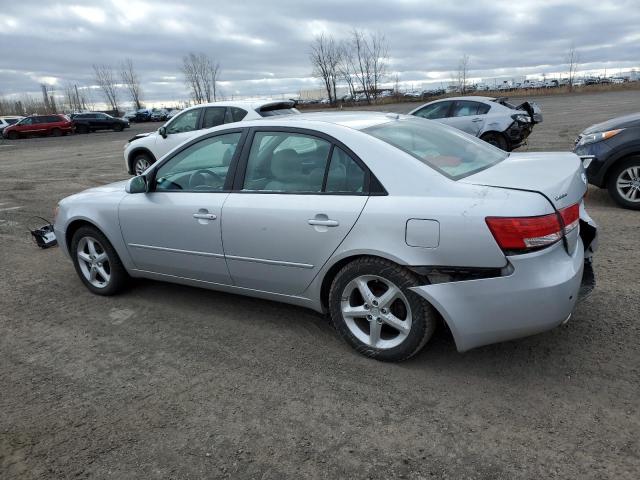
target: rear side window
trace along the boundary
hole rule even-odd
[[[254,136],[248,160],[244,183],[243,190],[296,193],[320,193],[322,190],[329,152],[331,145],[325,140],[308,135],[286,132],[257,132]]]
[[[328,170],[325,191],[333,193],[361,193],[365,191],[365,171],[348,155],[343,150],[338,147],[334,147]]]
[[[229,107],[228,109],[230,113],[233,122],[237,122],[243,120],[246,116],[249,113],[245,110],[237,107]]]
[[[469,101],[456,101],[454,107],[451,117],[461,117],[466,116],[481,115],[485,114],[489,111],[490,107],[489,106],[479,102]]]
[[[221,125],[225,122],[225,107],[209,107],[205,109],[202,127],[204,129],[210,128]]]
[[[384,141],[407,153],[446,176],[455,180],[468,176],[485,169],[505,159],[509,154],[481,140],[435,122],[427,122],[419,118],[409,118],[389,122],[364,129],[364,132]]]

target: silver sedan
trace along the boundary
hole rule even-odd
[[[330,315],[338,332],[360,353],[382,360],[399,361],[413,356],[429,341],[439,320],[447,323],[459,351],[548,330],[569,319],[578,298],[583,278],[590,278],[590,261],[597,231],[582,205],[586,184],[581,160],[572,153],[506,153],[458,130],[417,117],[375,113],[305,114],[251,121],[212,128],[172,150],[142,175],[123,182],[90,189],[60,201],[54,229],[62,250],[71,257],[82,283],[93,293],[110,296],[123,288],[130,277],[142,277],[236,293],[304,306]]]

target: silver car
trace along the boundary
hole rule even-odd
[[[523,145],[530,134],[535,124],[542,122],[542,115],[540,107],[535,102],[525,102],[516,106],[510,104],[504,96],[500,98],[477,96],[464,96],[447,98],[427,103],[413,110],[409,114],[436,121],[452,126],[481,139],[505,151],[511,151]]]
[[[330,314],[337,331],[359,352],[381,360],[399,361],[411,357],[426,344],[441,318],[449,326],[459,351],[548,330],[570,319],[589,263],[597,230],[582,207],[587,185],[579,158],[572,153],[507,153],[452,128],[411,116],[365,112],[306,114],[243,122],[210,129],[176,148],[140,176],[125,181],[88,190],[61,200],[54,227],[61,249],[70,256],[81,280],[93,294],[114,295],[132,277],[143,277],[247,295],[299,305]]]

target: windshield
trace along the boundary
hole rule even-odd
[[[490,167],[508,157],[507,153],[483,141],[452,128],[441,125],[436,122],[420,118],[408,118],[389,122],[364,129],[363,131],[390,144],[411,155],[449,178],[457,180]]]

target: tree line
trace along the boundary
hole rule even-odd
[[[24,94],[14,101],[0,95],[0,115],[21,115],[37,113],[59,113],[60,110],[70,112],[90,110],[95,102],[92,93],[94,89],[99,92],[108,110],[120,113],[123,98],[128,99],[135,109],[144,108],[143,93],[140,79],[132,59],[127,58],[116,67],[108,64],[93,64],[92,86],[80,86],[76,83],[69,82],[63,86],[59,96],[53,86],[44,83],[40,85],[42,93],[41,99],[29,94]],[[192,102],[196,104],[215,101],[220,97],[218,85],[221,69],[220,64],[212,57],[203,53],[190,53],[183,57],[180,68]],[[56,99],[61,97],[63,101],[59,106]]]

